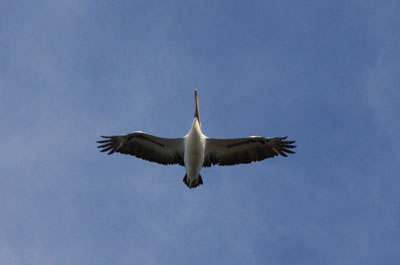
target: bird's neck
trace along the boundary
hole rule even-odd
[[[191,134],[197,134],[202,135],[202,133],[199,121],[197,117],[196,116],[193,120],[192,126],[189,132]]]

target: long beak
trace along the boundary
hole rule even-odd
[[[198,102],[198,93],[196,88],[194,93],[195,99],[195,109],[194,118],[195,116],[198,120],[199,124],[201,124],[200,121],[199,111]]]

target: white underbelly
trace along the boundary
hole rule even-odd
[[[204,161],[205,145],[205,138],[197,135],[191,136],[190,134],[185,140],[185,146],[184,161],[187,174],[187,177],[191,179],[195,179],[198,177]]]

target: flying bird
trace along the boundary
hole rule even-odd
[[[273,137],[269,138],[257,136],[252,136],[244,138],[230,138],[226,139],[210,138],[204,135],[201,130],[201,126],[198,102],[198,93],[196,89],[194,93],[195,99],[195,109],[193,122],[188,134],[181,138],[165,138],[152,135],[137,131],[125,135],[109,136],[100,136],[105,139],[98,141],[101,152],[108,152],[109,155],[115,152],[132,155],[145,160],[165,165],[178,164],[185,167],[186,171],[183,181],[189,188],[194,188],[204,183],[200,174],[201,168],[216,165],[226,166],[225,165],[247,164],[255,161],[259,161],[279,155],[287,157],[287,153],[294,154],[290,149],[295,148],[294,141],[286,141],[287,137]]]

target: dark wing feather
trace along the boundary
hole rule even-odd
[[[97,147],[102,149],[101,152],[108,152],[108,154],[112,154],[115,152],[132,155],[142,159],[166,165],[171,164],[178,164],[184,166],[184,161],[183,157],[184,152],[183,143],[183,138],[163,138],[141,132],[134,132],[126,135],[112,136],[102,136],[105,140],[96,141],[101,145]]]
[[[292,144],[296,141],[285,141],[286,137],[282,137],[268,138],[252,136],[253,137],[225,139],[207,138],[206,143],[205,159],[203,167],[208,167],[214,165],[224,165],[247,164],[255,161],[259,161],[279,155],[287,157],[287,153],[294,154],[294,153],[291,149],[297,147]]]

